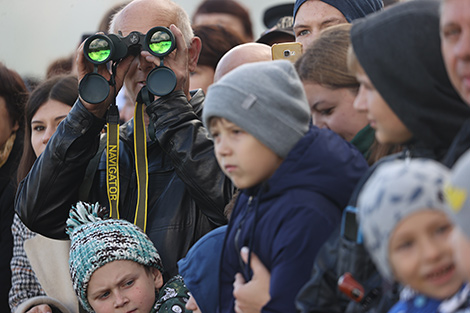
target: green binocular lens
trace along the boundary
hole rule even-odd
[[[169,52],[172,47],[172,43],[173,43],[172,39],[169,34],[169,33],[162,31],[156,31],[151,37],[149,40],[148,45],[151,51],[157,54],[165,54]]]
[[[111,53],[111,49],[109,41],[101,37],[102,38],[98,37],[94,39],[89,43],[88,48],[86,52],[90,60],[94,62],[99,63],[106,61],[109,57]]]
[[[121,35],[111,34],[107,35],[101,34],[97,34],[93,35],[86,40],[84,46],[84,56],[93,64],[98,65],[106,63],[110,61],[118,61],[130,55],[135,55],[142,50],[147,51],[161,59],[171,53],[176,47],[175,39],[173,34],[167,27],[157,26],[148,31],[145,35],[137,31],[133,31],[125,37]]]

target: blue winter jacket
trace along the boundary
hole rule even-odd
[[[405,287],[400,294],[400,299],[387,313],[470,313],[470,284],[464,284],[456,294],[444,300],[440,300],[428,297],[412,289],[408,286]]]
[[[368,167],[364,158],[356,148],[331,131],[312,126],[308,132],[295,146],[271,178],[256,187],[241,191],[230,220],[222,254],[220,278],[220,307],[222,313],[234,312],[233,285],[234,277],[237,272],[243,273],[247,281],[251,278],[250,269],[240,260],[239,251],[243,246],[247,246],[256,254],[271,273],[270,291],[271,301],[263,308],[263,312],[296,312],[294,302],[295,297],[302,286],[308,281],[316,254],[320,248],[340,221],[341,212],[347,204],[356,183]]]

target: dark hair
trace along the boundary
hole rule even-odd
[[[237,34],[219,25],[200,25],[193,28],[195,36],[199,37],[202,41],[202,48],[197,65],[205,65],[215,69],[219,61],[226,52],[236,46],[244,43],[244,40]]]
[[[330,27],[322,31],[319,36],[296,62],[295,67],[302,81],[313,82],[333,89],[346,88],[353,89],[356,94],[360,85],[353,73],[350,72],[347,65],[347,60],[348,48],[350,44],[350,34],[351,24],[341,24]]]
[[[248,10],[238,2],[234,0],[204,0],[195,11],[193,15],[193,23],[196,16],[200,14],[221,13],[228,14],[237,17],[242,23],[246,37],[253,38],[252,24]]]
[[[50,63],[46,71],[46,79],[48,79],[54,76],[61,75],[66,75],[71,73],[73,68],[73,65],[74,59],[72,54],[71,56],[62,58],[59,58]]]
[[[40,84],[31,94],[25,108],[25,129],[23,153],[18,169],[17,178],[19,183],[28,173],[37,158],[34,152],[31,142],[31,122],[34,115],[43,104],[49,100],[56,100],[72,107],[78,97],[78,79],[73,75],[57,75],[59,76],[54,76]]]
[[[403,145],[397,144],[383,143],[379,143],[375,137],[373,142],[369,149],[370,154],[367,160],[368,164],[371,165],[378,161],[379,160],[383,157],[388,155],[395,154],[402,151],[403,149]]]
[[[28,98],[28,92],[25,84],[23,80],[19,74],[15,71],[8,69],[4,64],[0,62],[0,95],[5,101],[7,110],[10,118],[10,122],[14,125],[17,121],[21,130],[23,126],[23,118],[24,106]]]

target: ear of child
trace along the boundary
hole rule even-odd
[[[163,277],[162,273],[157,269],[155,268],[150,268],[151,273],[150,274],[152,275],[155,285],[155,289],[158,291],[162,288],[164,284]]]

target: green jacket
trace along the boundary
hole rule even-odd
[[[177,275],[172,278],[162,287],[157,296],[157,299],[155,305],[150,313],[173,313],[192,312],[185,309],[185,305],[189,299],[189,291],[186,286],[181,276]]]

